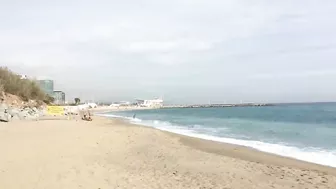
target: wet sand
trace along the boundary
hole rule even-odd
[[[147,127],[132,125],[119,120],[111,120],[95,117],[93,122],[87,122],[79,120],[46,120],[4,123],[0,123],[0,188],[13,189],[29,189],[33,188],[40,189],[58,189],[93,188],[97,189],[114,188],[223,188],[241,189],[254,188],[258,189],[281,188],[325,188],[336,189],[336,169],[330,167],[313,164],[261,152],[252,149],[239,146],[208,141],[169,133]]]

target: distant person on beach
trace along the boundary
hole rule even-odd
[[[134,114],[133,117],[134,120],[136,118],[136,114]]]
[[[92,119],[90,115],[88,115],[84,114],[84,117],[81,119],[87,121],[92,121]]]
[[[80,114],[82,118],[82,120],[88,121],[92,121],[92,117],[90,116],[92,116],[90,111],[88,110],[84,110],[80,111]]]

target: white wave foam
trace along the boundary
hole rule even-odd
[[[336,167],[336,151],[329,151],[318,149],[309,148],[305,148],[301,149],[296,147],[291,146],[287,146],[279,144],[274,144],[257,141],[243,140],[236,139],[230,138],[224,138],[200,134],[190,133],[179,133],[181,134],[193,137],[200,138],[208,140],[221,142],[235,144],[248,147],[251,147],[258,150],[279,155],[293,158],[305,161],[329,166]]]
[[[162,121],[156,120],[143,120],[135,118],[135,119],[127,117],[118,116],[112,115],[102,115],[108,117],[114,117],[128,119],[132,123],[140,125],[153,127],[162,130],[174,133],[192,137],[208,140],[239,145],[249,147],[256,149],[260,151],[271,153],[283,156],[305,161],[318,164],[334,167],[336,167],[336,151],[329,151],[321,149],[313,148],[300,148],[281,144],[277,144],[267,143],[259,141],[245,140],[230,138],[226,138],[213,136],[205,134],[198,133],[192,128],[184,126],[180,126],[174,125],[169,122]],[[196,126],[199,127],[199,125]]]
[[[105,117],[115,118],[119,118],[128,120],[132,122],[137,122],[135,123],[140,122],[143,120],[137,118],[129,117],[120,116],[111,114],[96,114],[94,115]]]
[[[118,118],[124,118],[126,117],[116,115],[108,114],[94,114],[97,116],[105,117]]]

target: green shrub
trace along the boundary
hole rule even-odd
[[[48,96],[39,86],[34,80],[25,79],[21,79],[20,76],[14,73],[7,68],[3,67],[0,67],[0,92],[4,91],[6,93],[12,94],[21,97],[23,101],[33,100],[42,101],[49,104],[49,103],[53,102],[53,98]]]

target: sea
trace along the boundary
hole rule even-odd
[[[215,141],[240,145],[253,148],[258,150],[305,161],[329,166],[336,167],[336,103],[312,103],[310,104],[282,104],[273,106],[251,107],[235,107],[213,108],[175,108],[112,112],[102,114],[102,116],[123,118],[132,123],[193,137]]]

